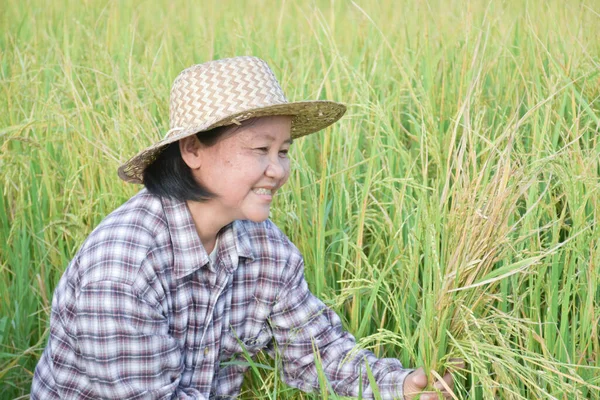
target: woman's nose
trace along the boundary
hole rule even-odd
[[[285,176],[286,172],[286,168],[285,161],[280,159],[279,157],[274,158],[276,159],[271,159],[265,173],[267,176],[276,179],[281,179]]]

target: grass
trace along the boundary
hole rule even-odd
[[[217,58],[251,53],[269,61],[290,100],[331,99],[348,103],[348,115],[331,129],[293,143],[291,178],[276,203],[271,217],[303,252],[310,289],[338,312],[357,340],[380,356],[399,358],[405,365],[443,371],[450,356],[467,360],[457,398],[490,399],[600,399],[600,240],[599,219],[600,39],[600,7],[597,2],[526,1],[522,2],[451,1],[346,1],[166,2],[39,2],[7,1],[0,9],[0,178],[0,398],[26,397],[35,365],[44,347],[53,290],[70,259],[97,223],[140,188],[120,182],[115,173],[119,164],[168,130],[168,93],[174,77],[186,66]],[[307,396],[280,383],[277,364],[262,355],[250,367],[242,397],[304,399],[332,396],[326,392]]]

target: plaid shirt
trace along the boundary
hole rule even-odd
[[[236,221],[220,231],[218,245],[218,262],[213,266],[199,239],[191,214],[184,202],[155,197],[144,189],[110,215],[92,232],[66,270],[54,293],[48,343],[36,368],[31,391],[31,399],[188,399],[235,398],[239,393],[246,368],[244,354],[254,355],[262,349],[278,352],[284,381],[304,391],[311,391],[319,387],[314,348],[318,348],[323,368],[332,388],[340,395],[357,396],[361,379],[364,399],[372,396],[365,371],[364,360],[368,361],[383,398],[401,398],[404,378],[409,372],[395,359],[379,359],[366,350],[351,351],[355,345],[354,338],[342,329],[339,317],[311,294],[304,279],[302,255],[285,235],[269,220],[262,223]]]

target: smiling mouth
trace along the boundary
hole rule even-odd
[[[256,188],[258,189],[253,189],[253,192],[260,195],[271,195],[273,194],[272,190],[263,188]]]

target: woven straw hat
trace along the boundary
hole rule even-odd
[[[119,167],[118,172],[120,178],[127,182],[142,183],[143,171],[160,153],[166,145],[191,135],[225,125],[238,124],[247,119],[262,116],[283,115],[292,115],[291,137],[297,138],[320,130],[332,124],[342,117],[347,108],[342,104],[330,101],[314,101],[288,102],[277,80],[265,61],[252,56],[242,56],[195,65],[182,71],[173,83],[170,96],[170,129],[162,140],[143,150]]]

